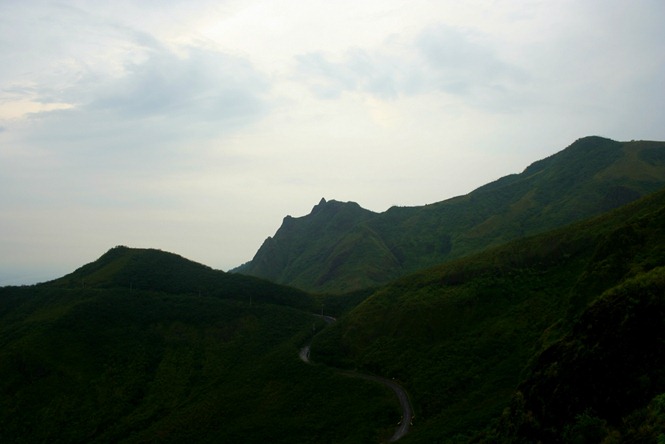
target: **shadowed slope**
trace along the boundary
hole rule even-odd
[[[346,378],[329,369],[306,366],[297,359],[297,349],[326,322],[311,313],[309,295],[255,278],[223,273],[163,251],[118,247],[63,278],[42,285],[0,288],[0,443],[45,442],[244,442],[248,443],[381,442],[389,437],[399,416],[393,395],[369,382]]]
[[[579,140],[561,152],[532,164],[521,173],[507,176],[477,189],[467,195],[420,207],[393,207],[380,215],[364,210],[354,203],[322,202],[307,216],[296,218],[287,217],[275,235],[267,240],[250,262],[235,270],[312,291],[344,292],[385,283],[407,273],[463,256],[521,237],[542,232],[613,209],[659,189],[665,185],[665,142],[618,142],[598,137],[588,137]]]
[[[409,442],[428,442],[445,437],[444,442],[456,434],[483,428],[506,407],[525,367],[533,356],[569,332],[575,318],[604,291],[665,263],[665,192],[660,192],[607,215],[537,236],[521,240],[402,278],[379,290],[315,339],[311,351],[313,359],[333,364],[359,368],[401,380],[412,395],[420,419]]]

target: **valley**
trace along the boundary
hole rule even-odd
[[[408,433],[414,417],[413,412],[413,408],[410,401],[410,396],[404,388],[394,380],[355,371],[346,370],[339,373],[352,378],[359,378],[374,382],[390,388],[395,394],[399,402],[401,410],[401,416],[397,428],[392,436],[388,441],[395,442],[401,439]],[[307,344],[300,349],[299,354],[299,358],[306,364],[313,364],[310,359],[311,345]],[[327,324],[331,324],[330,319]]]
[[[437,264],[462,257],[520,238],[548,231],[616,208],[665,187],[665,162],[662,157],[665,147],[664,143],[642,141],[620,142],[598,137],[586,137],[578,140],[560,152],[532,164],[521,173],[507,176],[485,185],[465,195],[418,207],[392,207],[380,214],[363,209],[356,202],[320,201],[309,214],[301,217],[286,216],[276,233],[265,241],[252,260],[234,271],[314,292],[343,293],[363,288],[383,285],[397,278]]]
[[[595,137],[580,139],[561,152],[532,164],[524,172],[499,179],[468,194],[422,207],[395,208],[376,214],[353,203],[322,200],[308,216],[285,218],[277,233],[266,241],[251,262],[227,273],[162,250],[118,246],[61,278],[35,285],[0,287],[0,442],[141,442],[404,443],[660,442],[665,434],[665,142],[618,142]]]

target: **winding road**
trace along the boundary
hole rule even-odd
[[[396,395],[400,404],[402,412],[402,418],[398,426],[389,442],[396,442],[408,433],[410,428],[413,415],[413,410],[408,393],[403,387],[393,380],[381,377],[348,370],[340,370],[340,373],[346,376],[360,378],[382,384],[390,388]],[[307,364],[313,364],[310,360],[310,345],[308,344],[300,349],[299,354],[300,359]],[[334,318],[325,317],[328,323],[334,322]]]
[[[393,380],[381,377],[350,371],[342,371],[341,373],[350,377],[356,377],[376,382],[385,385],[394,391],[399,401],[402,411],[402,418],[392,437],[390,438],[389,442],[395,442],[397,441],[408,433],[410,428],[413,415],[413,411],[408,394],[404,388]]]

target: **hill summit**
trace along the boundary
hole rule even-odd
[[[309,295],[299,290],[277,284],[255,277],[223,272],[185,258],[177,254],[155,249],[132,248],[125,246],[117,246],[112,248],[97,259],[60,278],[44,284],[51,287],[72,288],[124,289],[131,291],[144,290],[174,294],[187,294],[209,296],[246,301],[251,297],[256,302],[264,302],[295,307],[308,310],[315,310],[315,304]]]
[[[309,288],[312,282],[324,283],[329,280],[351,275],[360,263],[363,257],[353,257],[354,250],[345,246],[340,240],[345,238],[361,223],[376,217],[377,213],[364,209],[354,202],[341,202],[322,198],[318,204],[314,206],[308,215],[297,218],[286,216],[275,236],[266,239],[252,261],[233,271],[261,277],[277,282],[288,282],[292,285],[303,288]],[[326,262],[325,270],[311,270],[308,264]],[[347,287],[354,289],[363,287],[364,281],[361,276],[361,280]],[[357,245],[359,240],[353,240],[349,247]],[[371,245],[367,245],[362,252],[371,249]],[[334,258],[330,263],[326,258]]]
[[[275,234],[264,242],[251,261],[233,271],[264,278],[310,291],[343,292],[380,285],[405,274],[479,251],[517,238],[542,232],[611,210],[657,190],[665,185],[665,142],[636,141],[620,142],[595,136],[579,139],[560,152],[531,164],[521,173],[507,176],[485,185],[468,194],[425,206],[409,207],[393,207],[382,213],[375,213],[362,208],[356,203],[322,199],[308,215],[296,218],[287,216]]]

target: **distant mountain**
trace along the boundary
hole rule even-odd
[[[319,288],[333,276],[341,274],[348,278],[349,284],[341,287],[341,291],[354,290],[368,286],[372,281],[365,278],[362,273],[355,274],[362,264],[362,257],[353,256],[354,251],[346,247],[343,241],[355,231],[359,224],[373,218],[378,214],[362,208],[354,202],[345,203],[321,199],[308,216],[300,218],[285,217],[280,228],[275,236],[266,239],[252,261],[233,271],[264,278],[277,282],[302,288]],[[362,253],[377,256],[385,256],[390,252],[373,251],[373,247],[383,248],[380,242],[375,242],[370,238],[353,238],[349,247],[354,248],[362,244]],[[328,272],[321,275],[321,266],[328,266]],[[366,267],[371,274],[371,265]],[[381,268],[375,271],[382,274]]]
[[[131,290],[146,290],[163,292],[173,294],[189,294],[220,297],[230,299],[249,301],[251,296],[255,302],[268,302],[316,311],[318,307],[310,295],[300,290],[273,283],[263,279],[215,270],[205,265],[194,262],[176,254],[154,249],[141,249],[118,246],[111,249],[94,262],[85,265],[63,277],[47,283],[44,285],[65,288],[121,288]]]
[[[665,142],[632,141],[620,142],[598,137],[587,137],[578,140],[561,152],[532,164],[521,173],[507,176],[479,188],[467,195],[420,207],[393,207],[383,213],[375,213],[362,209],[358,204],[322,200],[309,215],[296,218],[287,216],[274,236],[267,239],[251,261],[234,271],[313,291],[326,292],[343,292],[383,284],[402,275],[494,246],[524,236],[539,233],[619,207],[665,186]]]
[[[310,351],[314,361],[360,369],[400,379],[409,390],[419,416],[408,442],[464,442],[478,436],[486,443],[579,442],[654,442],[665,433],[665,191],[660,191],[606,214],[542,234],[518,240],[406,276],[383,287],[315,338]],[[577,440],[585,427],[592,427],[586,440]],[[500,420],[497,426],[479,435],[494,420]],[[621,441],[621,437],[638,437],[642,439]]]

